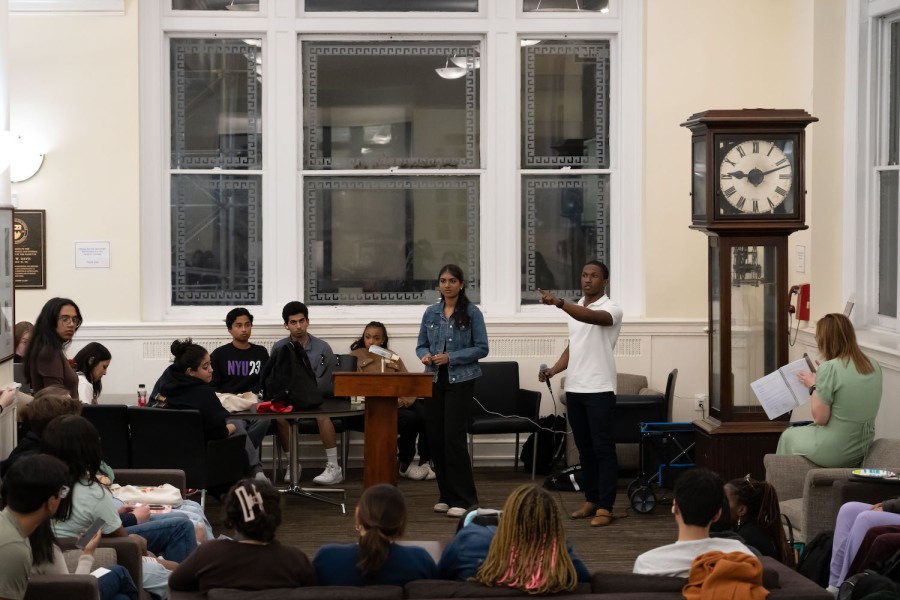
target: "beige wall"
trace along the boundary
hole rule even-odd
[[[41,171],[32,179],[12,186],[21,209],[47,209],[47,290],[19,290],[16,295],[17,320],[34,320],[44,302],[55,295],[75,298],[86,318],[94,322],[137,321],[140,317],[139,236],[138,21],[137,0],[127,0],[125,16],[55,15],[10,14],[10,55],[11,121],[13,128],[34,141],[47,155]],[[111,269],[74,269],[74,245],[76,241],[109,241],[111,248]]]

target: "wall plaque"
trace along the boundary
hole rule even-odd
[[[20,289],[46,289],[46,229],[45,224],[46,210],[15,210],[14,215],[13,227],[14,237],[14,272],[15,288]]]

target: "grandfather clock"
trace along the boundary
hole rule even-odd
[[[751,389],[749,383],[788,363],[788,235],[805,228],[804,132],[807,124],[819,120],[802,110],[746,109],[742,110],[710,110],[692,115],[683,125],[692,131],[692,228],[706,233],[708,244],[709,382],[709,416],[695,423],[695,461],[714,470],[727,479],[751,473],[755,478],[764,478],[762,456],[773,451],[790,415],[770,422]]]

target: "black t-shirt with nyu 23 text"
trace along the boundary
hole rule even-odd
[[[249,391],[258,392],[260,387],[260,373],[268,358],[268,351],[262,346],[251,344],[247,350],[237,349],[233,343],[229,343],[214,350],[210,356],[213,369],[212,385],[216,392],[240,394]]]

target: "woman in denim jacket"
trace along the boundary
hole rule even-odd
[[[475,379],[482,374],[477,360],[488,355],[488,340],[483,317],[479,309],[467,299],[464,289],[464,276],[461,267],[449,263],[440,270],[439,285],[442,301],[426,309],[421,323],[416,352],[427,371],[434,374],[432,397],[425,399],[426,430],[430,445],[440,496],[433,510],[457,518],[465,514],[467,508],[477,505],[478,501],[466,440],[466,428],[470,415]]]

